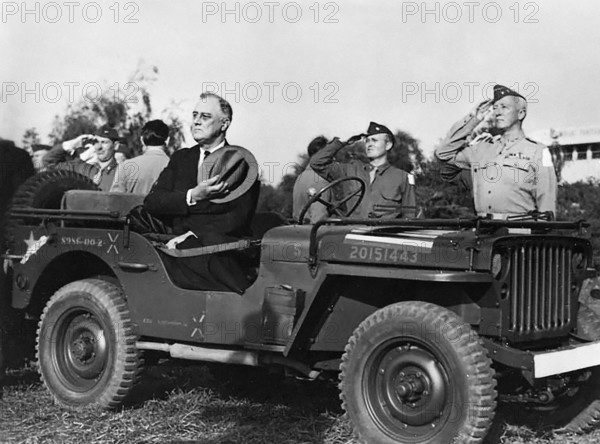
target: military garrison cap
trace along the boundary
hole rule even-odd
[[[506,96],[512,96],[519,97],[526,101],[526,98],[522,95],[515,91],[502,85],[496,84],[493,89],[494,93],[492,103],[494,103]]]
[[[389,134],[392,138],[393,141],[394,137],[394,136],[392,132],[385,126],[374,122],[370,122],[367,132],[367,135],[384,134]]]
[[[118,141],[119,140],[119,136],[116,130],[112,128],[111,129],[108,125],[104,125],[97,130],[94,135],[96,136],[110,139],[114,141]]]

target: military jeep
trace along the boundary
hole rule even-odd
[[[592,253],[583,222],[469,219],[361,220],[335,216],[310,226],[256,214],[253,238],[206,248],[197,254],[214,254],[226,251],[249,252],[249,269],[257,278],[243,294],[219,291],[186,290],[173,285],[159,254],[165,239],[135,230],[128,214],[137,197],[99,193],[88,180],[72,172],[56,171],[35,175],[18,192],[11,209],[4,259],[12,280],[12,307],[37,322],[37,359],[42,380],[57,402],[70,406],[96,405],[115,409],[127,398],[142,369],[144,353],[159,353],[176,358],[216,363],[284,368],[291,373],[314,379],[330,375],[338,377],[341,402],[360,441],[371,443],[480,443],[489,432],[499,400],[542,411],[550,424],[571,431],[581,432],[595,425],[600,417],[600,358],[599,325],[592,312],[577,301],[583,279],[588,275]]]

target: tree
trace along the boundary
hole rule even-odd
[[[22,138],[22,148],[28,151],[31,151],[31,146],[40,143],[39,135],[36,128],[33,127],[26,130],[25,131]]]
[[[168,151],[171,154],[184,145],[185,139],[183,129],[183,123],[180,117],[183,113],[181,102],[170,101],[170,103],[162,112],[161,119],[168,125],[170,130],[169,134]]]
[[[563,184],[558,186],[557,203],[557,213],[556,218],[559,220],[586,220],[590,225],[588,229],[594,252],[594,266],[600,270],[600,184],[598,180],[589,180],[586,183],[582,181],[570,184]]]
[[[53,126],[49,136],[53,143],[58,143],[64,140],[70,140],[82,134],[95,132],[100,126],[106,124],[117,130],[134,154],[137,155],[143,152],[140,139],[142,126],[151,119],[152,111],[150,90],[159,73],[158,68],[140,61],[135,70],[126,83],[122,84],[117,82],[111,85],[105,85],[101,96],[93,99],[84,97],[68,106],[64,116],[55,116]],[[171,130],[171,137],[168,148],[173,151],[180,148],[183,141],[182,125],[177,115],[170,113],[165,121]]]

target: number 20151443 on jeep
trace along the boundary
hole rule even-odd
[[[38,320],[37,357],[42,380],[57,401],[68,406],[99,405],[110,409],[119,406],[130,392],[142,368],[144,354],[150,352],[183,359],[285,369],[308,378],[332,376],[338,379],[342,404],[360,441],[371,443],[482,442],[492,427],[498,401],[513,403],[522,408],[543,410],[546,422],[570,431],[584,431],[596,424],[600,415],[600,324],[592,311],[578,301],[582,282],[590,274],[591,249],[583,222],[503,221],[482,219],[356,220],[338,216],[314,224],[288,223],[272,215],[257,214],[253,223],[254,238],[205,248],[197,254],[213,254],[234,250],[248,255],[248,272],[255,280],[242,294],[222,291],[186,290],[174,285],[162,262],[156,235],[137,232],[127,214],[141,200],[140,196],[97,192],[88,180],[71,172],[51,172],[33,176],[17,194],[11,209],[4,257],[12,282],[11,307]]]

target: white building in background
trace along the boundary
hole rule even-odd
[[[561,171],[561,182],[571,183],[579,181],[588,181],[590,178],[600,182],[600,126],[588,126],[590,127],[566,128],[553,128],[546,130],[531,132],[529,137],[533,140],[543,143],[549,147],[556,161],[563,161],[564,165]]]

